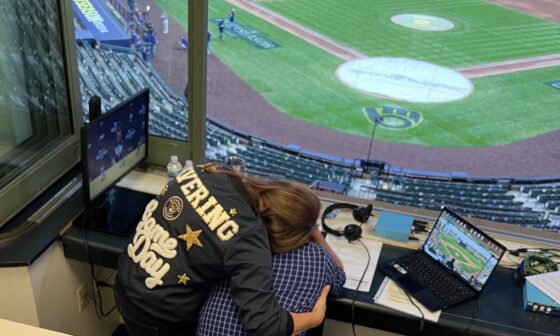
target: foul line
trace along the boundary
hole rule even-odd
[[[308,42],[344,60],[349,61],[358,58],[367,58],[367,56],[351,48],[344,46],[321,34],[311,30],[308,28],[252,2],[245,0],[227,0],[227,2],[238,7],[243,9],[248,12]]]
[[[526,70],[550,67],[559,66],[560,64],[560,54],[554,54],[513,60],[508,61],[491,63],[455,69],[467,77],[472,78],[504,74]]]

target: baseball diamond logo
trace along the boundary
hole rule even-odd
[[[240,38],[254,47],[260,49],[268,49],[277,48],[281,46],[269,39],[267,35],[250,26],[237,23],[232,27],[229,22],[225,22],[225,28],[224,33],[229,36],[233,38]],[[213,22],[217,26],[222,19],[214,19]]]
[[[169,198],[164,205],[163,210],[163,217],[167,220],[172,221],[177,219],[180,215],[182,211],[183,207],[183,202],[180,197],[176,196],[172,196],[174,197]]]
[[[419,112],[413,111],[397,106],[384,105],[380,107],[365,107],[363,110],[369,121],[373,124],[375,120],[380,118],[381,120],[378,124],[380,127],[391,130],[404,130],[411,129],[419,125],[423,119],[423,115]]]

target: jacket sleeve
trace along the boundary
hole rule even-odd
[[[278,335],[290,335],[293,330],[293,321],[291,315],[286,311],[280,308],[277,302],[275,292],[272,287],[271,253],[268,238],[264,227],[257,227],[248,234],[239,237],[228,250],[224,258],[225,271],[231,276],[231,286],[233,302],[239,307],[243,325],[249,335],[273,336]]]

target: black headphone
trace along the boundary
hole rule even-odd
[[[361,207],[353,204],[345,203],[334,203],[326,208],[323,212],[321,219],[321,223],[324,230],[328,233],[332,234],[336,236],[343,236],[350,241],[354,241],[361,238],[362,229],[361,225],[368,220],[371,214],[373,208],[372,204],[368,204],[367,207]],[[353,218],[361,224],[359,225],[353,224],[348,224],[342,229],[335,230],[327,226],[325,222],[325,218],[334,210],[344,208],[352,209]]]

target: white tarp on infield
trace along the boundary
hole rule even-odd
[[[370,94],[394,100],[421,103],[437,103],[453,101],[462,99],[470,95],[473,89],[473,85],[470,80],[454,70],[426,62],[404,58],[379,57],[353,60],[340,65],[336,72],[339,79],[345,84],[354,89]]]

